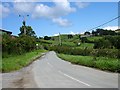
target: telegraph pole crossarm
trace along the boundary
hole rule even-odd
[[[19,15],[19,17],[23,17],[23,23],[22,21],[24,28],[24,35],[26,35],[26,19],[29,15],[24,16],[26,15]]]

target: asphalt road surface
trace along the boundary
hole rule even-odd
[[[82,66],[76,65],[74,65],[69,62],[64,61],[57,57],[55,52],[51,51],[52,52],[49,52],[39,60],[38,60],[33,63],[34,65],[33,71],[35,76],[34,78],[38,86],[38,87],[45,88],[118,88],[118,74],[115,73],[111,73],[105,72],[98,70]]]
[[[113,73],[107,72],[102,71],[91,68],[86,67],[78,65],[71,64],[70,62],[67,62],[57,57],[55,52],[52,51],[47,53],[46,54],[26,68],[23,68],[22,70],[15,72],[10,73],[6,73],[2,74],[3,80],[3,88],[9,88],[14,87],[32,88],[36,87],[39,88],[118,88],[118,75],[117,73]]]

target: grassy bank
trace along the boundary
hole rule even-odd
[[[100,57],[85,56],[70,55],[62,54],[58,54],[59,57],[63,59],[72,63],[86,66],[91,67],[97,68],[103,70],[105,70],[115,72],[120,72],[120,61],[117,59],[112,58]]]
[[[33,62],[33,61],[42,55],[42,53],[47,52],[44,50],[36,50],[36,51],[25,53],[27,54],[19,55],[14,56],[16,55],[12,56],[7,57],[9,58],[3,58],[2,61],[2,70],[1,68],[2,72],[8,72],[21,69],[21,68],[26,66]]]

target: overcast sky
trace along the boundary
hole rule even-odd
[[[64,2],[57,2],[57,0],[51,0],[54,2],[32,2],[30,3],[26,2],[22,2],[26,0],[14,0],[14,2],[2,2],[0,5],[0,17],[2,25],[0,28],[14,32],[13,33],[13,35],[18,35],[20,26],[22,26],[22,22],[23,18],[18,16],[20,15],[18,14],[26,16],[28,13],[29,15],[30,16],[26,18],[26,24],[32,26],[33,30],[36,32],[37,36],[43,36],[47,35],[49,36],[56,35],[60,32],[62,34],[69,33],[73,34],[77,34],[82,33],[89,30],[90,29],[110,20],[118,16],[118,3],[116,2],[74,2],[69,2],[66,0],[60,0]],[[110,29],[114,29],[113,30],[117,29],[118,23],[118,21],[116,20],[100,28]]]

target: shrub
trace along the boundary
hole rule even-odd
[[[110,49],[114,47],[117,49],[120,49],[120,35],[116,36],[107,36],[103,38],[96,41],[95,41],[94,45],[94,49],[102,49],[100,48],[104,49],[106,48]]]
[[[53,50],[59,53],[62,53],[72,55],[81,55],[86,56],[91,54],[89,53],[93,50],[91,49],[86,48],[82,49],[80,48],[78,49],[79,48],[74,48],[65,46],[51,46],[49,50]]]
[[[100,56],[114,58],[120,58],[119,53],[120,55],[120,51],[116,49],[117,50],[109,49],[95,49],[89,54],[92,56],[100,57]]]
[[[8,55],[6,54],[10,55],[11,54],[15,54],[19,55],[25,52],[28,52],[34,50],[36,47],[35,38],[30,36],[23,35],[19,37],[13,38],[10,36],[6,34],[2,36],[4,37],[1,39],[3,39],[2,42],[2,49],[3,55],[4,57]]]
[[[81,48],[76,48],[64,46],[50,46],[52,47],[48,48],[48,50],[52,50],[58,52],[56,53],[60,53],[72,55],[76,55],[89,56],[94,56],[95,58],[94,59],[97,57],[101,57],[99,56],[105,57],[116,58],[120,58],[120,50],[114,49],[115,50],[111,49],[93,49],[87,48],[87,47],[83,49]]]

